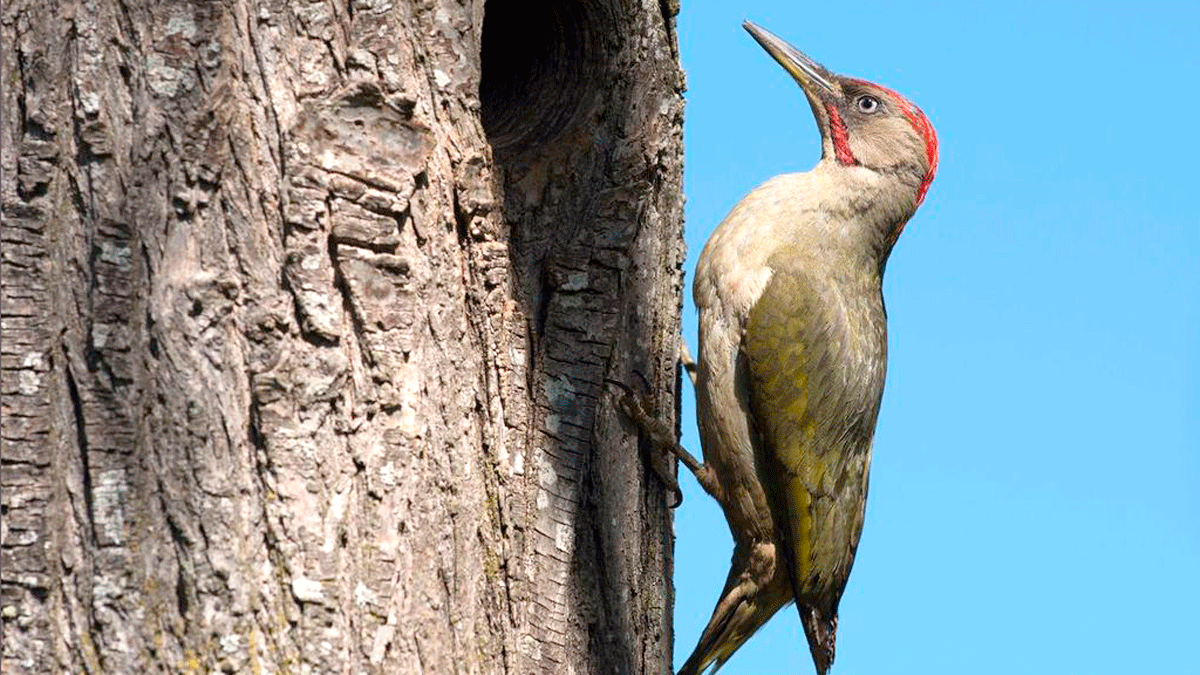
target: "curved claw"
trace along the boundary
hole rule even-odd
[[[643,397],[635,395],[632,388],[618,381],[606,378],[605,382],[614,385],[622,391],[621,395],[616,397],[616,409],[633,422],[648,436],[653,448],[666,448],[678,455],[679,451],[688,454],[674,439],[674,432],[664,423],[651,415],[648,411]],[[652,470],[663,484],[671,491],[675,501],[668,508],[676,508],[683,502],[683,493],[669,466],[663,466],[661,461],[656,462],[652,456],[649,463]]]

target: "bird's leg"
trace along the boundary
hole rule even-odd
[[[673,443],[669,449],[691,470],[702,487],[719,502],[723,504],[723,492],[713,470],[705,464],[699,462],[677,443]],[[681,339],[679,353],[679,361],[695,389],[697,383],[698,365],[691,353],[686,342]]]
[[[676,496],[675,508],[682,502],[682,493],[676,479],[665,464],[655,460],[667,457],[667,452],[675,455],[695,476],[697,480],[704,489],[719,500],[719,488],[716,477],[711,468],[699,461],[680,444],[676,440],[674,430],[650,413],[644,397],[635,395],[625,384],[611,380],[607,381],[623,390],[616,400],[618,409],[625,415],[637,424],[640,429],[647,434],[651,443],[659,452],[652,454],[651,467],[661,480]]]
[[[674,439],[674,432],[665,423],[648,413],[645,397],[636,395],[624,384],[609,379],[609,382],[622,390],[616,399],[617,408],[624,415],[631,420],[648,436],[652,446],[658,452],[651,452],[649,460],[650,467],[662,482],[676,496],[672,508],[677,507],[682,501],[682,492],[675,477],[666,461],[667,455],[661,448],[677,445]]]

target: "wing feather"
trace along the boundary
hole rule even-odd
[[[870,317],[859,321],[860,307],[846,305],[836,284],[815,280],[797,270],[778,270],[748,315],[741,347],[749,368],[749,401],[758,436],[756,463],[785,545],[796,598],[835,616],[861,530],[871,441],[882,385],[882,375],[854,370],[879,347],[871,343]]]

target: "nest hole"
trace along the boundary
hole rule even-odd
[[[594,78],[588,77],[599,68],[592,33],[597,30],[589,3],[577,0],[486,0],[482,35],[480,95],[482,124],[494,150],[509,153],[552,142],[567,130],[580,113],[583,102],[589,99]]]

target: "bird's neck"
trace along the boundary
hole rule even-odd
[[[831,217],[813,224],[826,231],[815,233],[831,245],[844,247],[846,254],[878,269],[881,275],[893,247],[905,225],[916,209],[916,196],[921,178],[908,171],[879,170],[862,166],[845,166],[833,160],[823,160],[810,172],[818,176],[818,182],[828,186],[819,193],[823,208]]]

